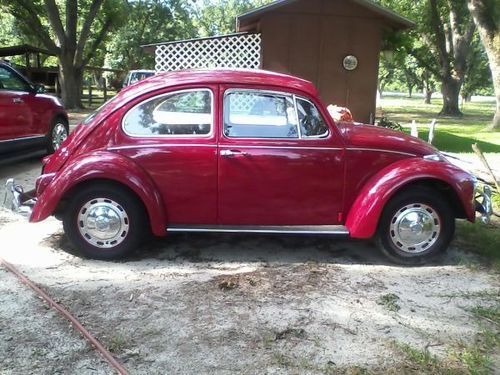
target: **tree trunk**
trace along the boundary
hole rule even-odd
[[[82,90],[83,70],[74,66],[71,59],[60,56],[59,75],[61,88],[62,100],[66,109],[79,109],[83,108],[81,97],[82,97]]]
[[[468,7],[471,14],[476,25],[482,42],[488,57],[490,70],[491,70],[494,89],[496,100],[496,110],[493,121],[489,128],[491,130],[500,131],[500,25],[498,19],[497,2],[493,1],[489,2],[481,0],[468,0]]]
[[[461,85],[461,81],[453,78],[447,78],[442,81],[441,91],[443,96],[443,106],[440,115],[453,116],[462,116],[459,106],[459,96]]]
[[[424,103],[427,104],[431,104],[432,94],[433,96],[433,91],[425,88],[424,91]]]
[[[408,85],[408,90],[409,98],[412,98],[413,88],[413,86],[412,85]]]
[[[493,50],[488,53],[489,59],[489,63],[492,74],[493,85],[496,98],[496,111],[492,122],[489,128],[491,130],[500,131],[500,47],[497,45],[497,50],[493,52]],[[496,40],[500,43],[500,33]],[[485,47],[486,50],[486,44]]]

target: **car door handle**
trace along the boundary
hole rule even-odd
[[[13,98],[13,103],[15,104],[19,104],[23,103],[22,99],[18,98]]]
[[[244,152],[237,150],[223,150],[219,153],[222,157],[231,158],[241,156],[245,156],[249,155],[245,152]]]

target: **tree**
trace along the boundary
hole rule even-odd
[[[470,45],[475,29],[474,24],[470,17],[464,2],[455,0],[382,0],[383,4],[407,16],[416,22],[416,28],[409,32],[410,43],[405,45],[407,52],[416,58],[419,66],[434,75],[441,84],[441,91],[443,95],[443,106],[440,114],[456,116],[462,115],[459,108],[459,93],[465,78]]]
[[[480,93],[487,93],[492,92],[492,86],[491,73],[489,68],[488,59],[483,46],[479,39],[479,35],[476,33],[471,45],[471,52],[469,55],[469,61],[465,79],[461,93],[462,99],[469,103],[473,94]]]
[[[145,53],[141,45],[188,38],[199,36],[191,18],[192,9],[185,1],[145,0],[137,0],[127,4],[128,22],[113,34],[106,46],[106,53],[105,64],[114,68],[127,70],[152,68],[154,64],[154,56]]]
[[[48,50],[57,56],[59,61],[59,76],[62,93],[62,98],[66,108],[82,108],[81,95],[83,70],[114,26],[118,24],[120,19],[124,19],[122,0],[89,0],[85,1],[71,0],[60,1],[52,0],[0,0],[0,5],[17,19],[23,21],[18,23],[21,33],[37,40]]]
[[[196,2],[195,11],[197,21],[196,24],[199,30],[199,34],[202,36],[211,36],[231,33],[235,32],[235,20],[237,16],[259,6],[272,2],[272,0],[203,0]]]
[[[469,11],[476,25],[482,42],[488,56],[490,68],[493,80],[493,84],[496,98],[496,111],[493,121],[491,125],[491,129],[500,130],[500,6],[497,0],[467,0]]]

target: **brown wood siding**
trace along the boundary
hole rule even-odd
[[[259,24],[262,35],[262,46],[263,50],[262,67],[269,70],[293,74],[311,81],[318,87],[321,97],[326,104],[335,104],[348,107],[352,111],[356,121],[368,122],[375,109],[379,56],[383,26],[380,19],[364,8],[354,4],[340,0],[310,0],[295,2],[288,6],[264,15]],[[359,63],[358,68],[350,73],[342,67],[343,58],[350,54],[357,56]]]

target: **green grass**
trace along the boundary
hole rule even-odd
[[[434,141],[434,145],[440,150],[450,152],[471,152],[471,145],[476,142],[483,152],[500,152],[500,132],[487,131],[486,128],[493,118],[495,106],[494,102],[481,102],[465,103],[462,108],[463,116],[459,118],[449,117],[439,117],[438,113],[441,108],[441,99],[434,99],[432,105],[424,104],[422,98],[409,98],[385,96],[380,103],[385,115],[389,120],[398,122],[405,126],[405,131],[410,131],[409,126],[414,119],[419,126],[419,135],[420,139],[428,140],[428,127],[433,119],[437,119],[437,124]]]
[[[391,293],[383,295],[377,299],[377,304],[383,306],[388,310],[392,312],[396,312],[400,310],[400,306],[398,302],[400,301],[400,297],[395,294]]]
[[[487,225],[477,222],[473,224],[459,221],[457,225],[458,242],[460,243],[461,247],[478,254],[487,258],[490,266],[495,270],[500,271],[500,231],[498,225]]]
[[[493,342],[495,334],[492,330],[482,333],[476,342],[468,347],[462,343],[458,343],[453,347],[449,347],[447,351],[447,356],[440,358],[432,354],[426,349],[417,349],[407,344],[394,342],[395,351],[402,355],[402,363],[395,369],[394,373],[430,374],[434,375],[447,374],[459,374],[482,375],[490,374],[492,362],[489,353],[496,350],[497,346],[497,342]]]

